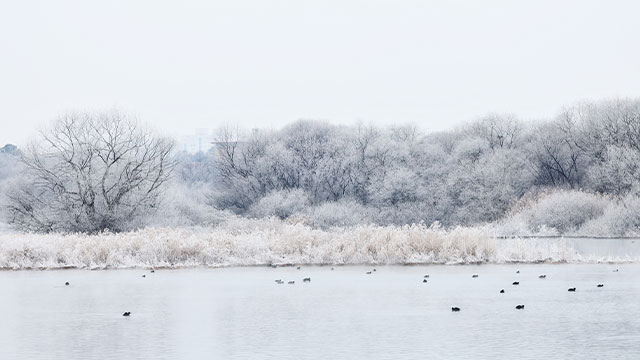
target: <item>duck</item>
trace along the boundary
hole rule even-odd
[[[302,268],[299,266],[297,266],[297,270],[300,270]]]
[[[284,284],[284,281],[280,280],[276,280],[276,283],[279,284]]]
[[[374,272],[378,271],[374,268],[373,271]]]
[[[613,270],[613,272],[620,272],[618,271],[620,270],[617,269]]]
[[[604,284],[598,284],[597,287],[600,288],[604,287]]]
[[[421,282],[426,283],[428,282],[427,279],[422,279],[424,280]]]
[[[424,275],[424,278],[428,278],[431,276],[427,274],[428,275]]]
[[[278,283],[283,281],[280,279],[276,279],[275,282]]]
[[[458,307],[453,307],[451,308],[452,312],[459,312],[460,310],[460,308]]]
[[[71,284],[68,282],[69,281],[65,282],[65,286],[69,286]]]
[[[145,278],[146,276],[147,275],[143,274],[142,277]]]
[[[156,270],[152,269],[151,268],[150,273],[155,273],[155,271]]]
[[[517,281],[515,281],[511,284],[514,285],[519,285],[519,282]]]
[[[366,272],[366,274],[373,274],[371,273],[373,272],[370,271]]]
[[[521,305],[517,305],[515,308],[519,310],[524,309],[524,305],[520,304]]]
[[[576,289],[574,286],[573,288],[569,288],[568,291],[571,292],[575,292],[576,290]]]
[[[501,295],[503,293],[505,293],[505,291],[506,290],[502,289],[500,291]]]
[[[127,317],[129,317],[131,314],[131,312],[124,312],[122,316]]]
[[[519,274],[520,272],[521,271],[517,270],[516,273]]]
[[[304,283],[308,283],[311,282],[311,278],[309,277],[305,278],[303,280]]]
[[[295,284],[295,281],[289,281],[288,284]]]
[[[545,279],[546,277],[546,275],[544,274],[540,275],[539,276],[540,279]]]
[[[478,274],[474,274],[473,273],[472,278],[478,278]]]

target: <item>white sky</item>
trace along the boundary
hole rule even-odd
[[[352,123],[359,120],[376,124],[415,123],[426,129],[445,129],[489,112],[513,112],[526,119],[552,116],[563,106],[576,101],[621,96],[640,96],[640,1],[423,1],[283,0],[91,1],[60,1],[0,0],[0,145],[9,142],[21,144],[42,124],[69,109],[94,110],[117,108],[133,112],[166,134],[191,134],[195,128],[214,128],[224,123],[237,123],[244,127],[277,127],[302,117]]]

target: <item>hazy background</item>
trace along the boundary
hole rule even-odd
[[[442,129],[492,111],[513,112],[526,119],[552,116],[561,107],[577,100],[640,95],[640,48],[636,43],[640,30],[640,3],[633,1],[537,1],[533,2],[495,1],[249,1],[26,1],[1,1],[0,6],[0,143],[23,143],[38,125],[69,109],[93,110],[116,107],[133,112],[167,133],[184,134],[200,127],[213,128],[225,122],[235,122],[245,127],[279,126],[300,118],[326,119],[335,122],[368,122],[382,124],[413,122],[428,130]]]

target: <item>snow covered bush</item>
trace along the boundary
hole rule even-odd
[[[213,203],[213,192],[209,184],[205,183],[187,185],[181,182],[173,181],[166,188],[162,201],[159,205],[158,211],[143,219],[144,224],[150,226],[173,227],[206,226],[208,227],[217,225],[236,215],[227,210],[220,210],[215,207]]]
[[[281,219],[285,219],[296,213],[302,212],[309,206],[310,202],[308,195],[302,189],[294,189],[292,190],[277,190],[273,191],[252,205],[248,213],[250,216],[258,218],[271,217],[273,216]]]
[[[312,225],[316,227],[325,229],[338,226],[343,227],[349,227],[368,223],[371,216],[370,214],[371,210],[366,208],[351,199],[338,202],[328,202],[314,207],[309,210]]]
[[[605,196],[578,191],[559,191],[541,195],[536,201],[530,202],[528,206],[522,210],[522,213],[515,216],[516,219],[520,217],[525,220],[531,233],[537,233],[546,228],[554,229],[561,234],[578,231],[582,225],[603,215],[606,208],[611,203],[611,199]]]
[[[605,209],[602,215],[598,218],[589,221],[581,228],[580,233],[596,236],[638,236],[640,233],[640,197],[633,195],[629,195],[618,201],[612,201]]]

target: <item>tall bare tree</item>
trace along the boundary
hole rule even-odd
[[[51,128],[41,132],[38,141],[31,144],[23,153],[22,160],[26,170],[23,185],[9,193],[10,221],[16,226],[25,230],[46,232],[53,231],[94,232],[105,230],[119,231],[136,227],[143,215],[157,207],[162,186],[170,177],[175,164],[170,155],[174,146],[173,140],[156,136],[130,116],[117,112],[99,114],[71,113],[57,119]]]

